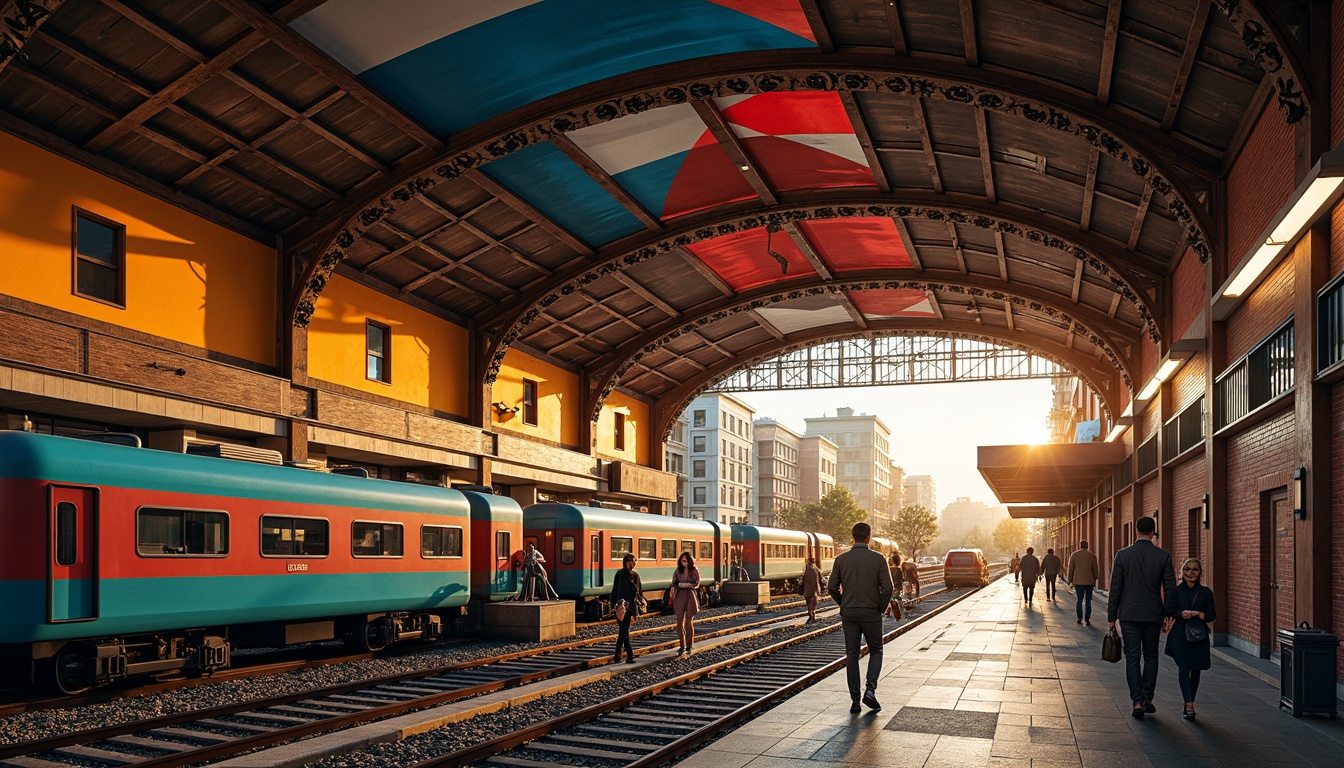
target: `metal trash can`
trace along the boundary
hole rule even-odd
[[[1279,630],[1277,634],[1281,647],[1281,691],[1280,708],[1287,707],[1295,718],[1305,714],[1328,714],[1332,720],[1337,718],[1336,689],[1336,655],[1339,639],[1335,634],[1311,627],[1304,621],[1296,628]]]

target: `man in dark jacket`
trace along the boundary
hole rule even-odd
[[[1132,714],[1135,719],[1156,711],[1152,701],[1158,673],[1158,646],[1161,633],[1168,630],[1171,620],[1166,617],[1165,606],[1166,596],[1173,594],[1176,585],[1172,558],[1169,553],[1154,544],[1156,524],[1153,518],[1141,517],[1135,523],[1137,538],[1134,544],[1117,552],[1112,567],[1108,600],[1108,619],[1111,629],[1120,621],[1126,662],[1126,673],[1133,707]]]
[[[885,558],[867,546],[872,532],[869,524],[860,521],[852,528],[853,548],[836,557],[828,584],[828,593],[839,606],[847,657],[847,677],[852,701],[851,713],[860,712],[860,701],[874,710],[882,708],[874,696],[883,658],[882,618],[895,589]],[[861,699],[859,684],[860,636],[867,642],[869,657],[865,688]]]
[[[1028,547],[1025,555],[1019,561],[1019,577],[1022,588],[1025,603],[1030,604],[1034,598],[1034,588],[1040,574],[1041,562],[1034,554],[1034,547]]]
[[[1055,601],[1056,581],[1062,569],[1062,561],[1055,553],[1053,548],[1048,548],[1047,553],[1041,560],[1042,573],[1045,583],[1047,600]]]

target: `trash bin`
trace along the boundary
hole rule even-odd
[[[1337,718],[1336,689],[1336,653],[1339,642],[1338,636],[1324,630],[1312,628],[1304,621],[1296,628],[1279,630],[1277,634],[1281,647],[1281,691],[1280,708],[1287,707],[1295,718],[1306,714],[1328,714],[1332,720]]]

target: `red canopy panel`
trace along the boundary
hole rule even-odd
[[[785,279],[806,275],[815,275],[816,271],[787,234],[778,232],[768,236],[765,228],[758,228],[688,245],[687,249],[710,268],[735,291],[740,292]],[[767,237],[769,241],[768,248],[787,262],[787,269],[767,252]]]

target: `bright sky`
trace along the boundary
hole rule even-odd
[[[891,431],[891,458],[910,475],[933,475],[939,509],[962,496],[994,506],[1000,505],[976,468],[977,446],[1043,443],[1049,439],[1048,418],[1052,397],[1049,379],[1009,381],[738,393],[733,395],[756,409],[756,417],[770,417],[801,434],[805,432],[805,417],[835,416],[837,407],[851,406],[855,412],[878,416]]]

